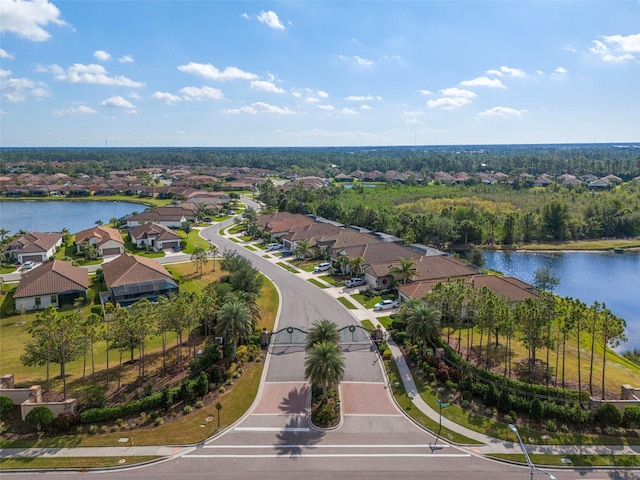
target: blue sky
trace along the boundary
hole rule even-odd
[[[189,1],[0,0],[0,145],[7,146],[323,146],[611,142],[640,141],[640,1],[571,1],[295,1],[291,2]]]

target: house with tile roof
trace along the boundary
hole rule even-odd
[[[125,252],[124,241],[120,233],[117,229],[104,226],[98,226],[84,230],[75,234],[75,244],[77,253],[81,253],[84,245],[88,244],[96,247],[100,256],[120,255]]]
[[[172,228],[179,228],[182,224],[184,222],[188,220],[189,211],[178,207],[158,207],[127,218],[127,227],[134,227],[146,223],[153,223],[160,224]],[[192,212],[191,215],[193,220]]]
[[[148,223],[139,226],[130,228],[129,233],[132,242],[138,249],[146,249],[147,247],[155,251],[161,251],[165,249],[173,249],[180,246],[181,237],[171,229],[161,224]]]
[[[52,257],[56,252],[57,248],[62,245],[62,234],[58,233],[49,233],[33,231],[15,239],[8,244],[5,250],[11,258],[21,264],[23,264],[28,261],[39,262],[43,262]]]
[[[257,219],[257,224],[261,231],[271,234],[271,238],[279,238],[291,231],[315,223],[313,219],[303,215],[290,213],[285,211],[272,214],[267,214],[259,215]]]
[[[125,253],[102,266],[105,281],[108,291],[100,293],[102,304],[109,302],[123,306],[128,306],[143,298],[155,301],[161,296],[167,296],[178,293],[179,288],[172,276],[160,263],[153,259]]]
[[[16,311],[27,311],[43,309],[49,306],[60,307],[64,305],[73,305],[76,299],[80,297],[85,298],[89,283],[87,270],[83,268],[74,266],[69,262],[58,260],[54,260],[38,266],[22,275],[18,286],[14,293],[14,299]]]

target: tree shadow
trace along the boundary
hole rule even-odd
[[[283,430],[276,435],[279,443],[275,446],[276,450],[280,456],[288,456],[294,459],[302,454],[305,448],[312,448],[320,442],[324,436],[324,432],[312,429],[308,429],[309,424],[307,417],[292,417]]]
[[[283,398],[279,406],[280,410],[289,415],[299,415],[308,413],[308,409],[310,390],[308,386],[305,386],[300,388],[297,387],[290,391],[287,396]]]

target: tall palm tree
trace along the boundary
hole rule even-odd
[[[362,270],[365,260],[362,256],[358,256],[360,257],[350,259],[350,266],[351,270],[355,275],[360,276],[361,276],[363,272]]]
[[[238,343],[247,339],[253,332],[251,311],[248,305],[242,300],[230,300],[222,305],[218,313],[218,318],[216,328],[218,335],[223,337],[226,341],[231,343],[233,347],[233,355],[235,359]]]
[[[344,377],[345,371],[345,361],[343,352],[337,343],[327,341],[323,341],[315,344],[307,353],[305,360],[305,378],[309,380],[312,385],[321,386],[323,393],[323,397],[326,402],[327,399],[327,390],[330,388],[335,388]]]
[[[412,338],[414,342],[422,341],[433,345],[439,336],[441,312],[423,301],[410,308],[404,312],[404,319],[406,323],[406,331]]]
[[[305,349],[308,352],[316,343],[326,342],[339,343],[340,337],[336,323],[326,319],[314,321],[310,330],[307,335],[307,343]]]
[[[5,237],[11,232],[8,229],[4,228],[0,228],[0,241],[4,241]]]
[[[340,269],[342,276],[345,276],[347,272],[347,268],[350,264],[350,259],[347,255],[342,255],[338,257],[337,262],[338,265]]]
[[[216,267],[216,257],[219,253],[219,249],[215,244],[211,243],[209,245],[209,255],[212,259],[213,267],[212,271],[214,271],[215,273]]]
[[[296,246],[292,252],[296,258],[301,259],[311,256],[313,252],[311,246],[311,239],[303,239],[296,242]]]
[[[407,284],[408,280],[416,275],[418,271],[415,265],[415,261],[412,259],[401,258],[399,260],[399,265],[393,266],[389,269],[389,273],[394,274],[392,275],[399,274],[403,280],[403,284]]]

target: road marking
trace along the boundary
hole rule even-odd
[[[223,449],[234,448],[243,449],[266,448],[301,448],[308,449],[331,448],[386,448],[384,449],[393,448],[421,448],[425,449],[431,447],[427,444],[387,445],[342,445],[334,444],[312,445],[286,445],[274,444],[272,445],[206,445],[202,448],[212,448]],[[438,445],[438,447],[448,447],[451,445]]]
[[[355,414],[351,413],[349,414],[345,414],[342,416],[347,417],[402,417],[405,415],[399,414],[381,414],[369,413]]]
[[[233,429],[236,431],[257,432],[309,432],[311,428],[305,427],[245,427],[237,427]]]
[[[191,454],[185,455],[180,458],[283,458],[283,455],[288,455],[286,451],[281,453],[269,454],[241,455],[227,454],[218,455],[204,454]],[[373,457],[378,458],[382,458],[380,454],[305,454],[301,453],[292,455],[296,458],[368,458]],[[419,454],[385,454],[383,458],[397,457],[401,457],[405,458],[409,457],[432,458],[438,457],[441,458],[454,458],[471,457],[471,454]]]

